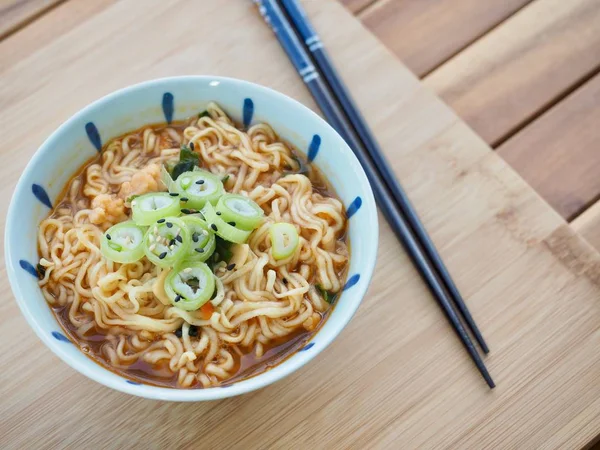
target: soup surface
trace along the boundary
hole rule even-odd
[[[182,123],[150,125],[109,141],[95,159],[87,163],[68,183],[50,216],[41,222],[38,236],[40,289],[67,333],[89,357],[110,369],[136,381],[175,388],[199,388],[221,385],[266,371],[302,346],[324,321],[344,283],[349,259],[344,208],[315,167],[307,163],[266,124],[257,124],[245,130],[233,123],[217,105],[211,102],[207,110]]]

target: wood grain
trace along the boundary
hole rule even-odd
[[[64,0],[0,0],[0,39],[13,32],[44,12],[48,9]]]
[[[6,286],[6,260],[0,267],[0,339],[4,344],[4,365],[0,375],[0,445],[3,449],[98,448],[327,448],[580,448],[600,433],[600,351],[599,255],[584,241],[495,153],[336,2],[305,2],[308,12],[433,237],[493,350],[486,361],[499,386],[489,391],[386,224],[381,220],[379,258],[373,282],[358,313],[334,343],[309,364],[280,383],[244,396],[211,403],[172,404],[131,397],[104,388],[73,371],[49,352],[27,326]],[[0,73],[0,120],[5,165],[0,166],[0,214],[5,215],[12,188],[35,149],[56,126],[87,103],[119,87],[160,76],[209,73],[240,77],[278,89],[314,108],[314,104],[267,27],[246,1],[226,0],[221,2],[147,1],[144,9],[134,0],[112,4],[64,34],[39,41],[39,49]],[[35,24],[0,44],[14,48],[31,39]],[[196,39],[197,23],[187,19],[204,16],[202,39]],[[166,32],[165,23],[178,23]]]
[[[571,223],[571,227],[582,236],[593,246],[600,251],[600,201],[596,201],[592,206],[587,209]]]
[[[478,133],[490,144],[495,145],[532,118],[600,65],[600,34],[597,27],[600,22],[600,0],[536,0],[530,4],[428,76],[424,83],[434,90]]]
[[[522,175],[529,184],[533,187],[564,217],[568,220],[579,213],[595,200],[600,192],[600,130],[598,126],[600,122],[600,74],[595,77],[498,148],[498,153]]]
[[[477,0],[379,0],[363,12],[360,17],[364,24],[406,64],[416,74],[420,77],[428,73],[517,11],[532,0],[481,1]]]

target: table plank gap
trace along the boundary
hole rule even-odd
[[[421,78],[500,24],[532,1],[530,0],[510,0],[499,2],[482,2],[478,0],[407,0],[403,1],[389,0],[380,0],[364,10],[359,16],[363,23],[406,64]]]
[[[430,74],[424,81],[437,93],[479,134],[490,144],[498,143],[508,134],[579,82],[595,70],[600,62],[600,35],[597,31],[597,25],[600,21],[600,3],[596,0],[575,0],[567,2],[560,0],[535,0],[507,20]]]
[[[597,175],[600,171],[600,128],[596,126],[600,121],[600,70],[596,70],[595,76],[540,116],[497,148],[497,153],[501,156],[568,221],[572,221],[600,198],[600,179]]]
[[[562,92],[558,92],[554,98],[550,98],[546,104],[540,106],[540,109],[534,112],[528,117],[524,118],[523,121],[515,125],[513,129],[508,130],[505,135],[500,137],[489,145],[496,150],[513,137],[522,131],[526,129],[533,123],[541,117],[547,112],[558,105],[600,73],[600,62],[599,65],[589,72],[582,75],[581,79],[576,81]]]
[[[343,5],[351,12],[356,16],[357,16],[377,2],[383,0],[340,0]]]
[[[17,32],[51,10],[68,0],[9,0],[4,2],[0,10],[0,40],[4,39],[9,36]]]

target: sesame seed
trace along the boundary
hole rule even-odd
[[[159,256],[158,255],[159,259],[163,259],[167,256],[167,252],[165,252],[161,253]]]
[[[169,195],[175,197],[179,196],[179,194],[177,193],[169,193]]]
[[[199,234],[195,232],[192,234],[192,238],[193,242],[198,242],[199,238],[198,235]]]
[[[193,151],[194,151],[194,144],[195,143],[191,142],[189,144],[190,149]]]
[[[183,240],[181,236],[179,235],[177,235],[175,239],[180,243],[183,243]]]
[[[204,253],[205,249],[204,251],[204,248],[196,248],[195,251],[199,253]]]
[[[175,247],[174,243],[172,246],[171,244],[168,248],[170,249],[168,250],[173,250]]]
[[[228,224],[234,227],[236,226],[236,222],[232,221],[230,222],[228,222]]]
[[[169,242],[169,246],[172,247],[175,245],[176,241],[177,240],[173,239]]]
[[[185,273],[188,273],[192,272],[192,268],[186,268],[182,271]]]
[[[289,284],[288,283],[288,280],[286,278],[282,278],[284,279],[282,280],[285,285]]]
[[[216,213],[219,217],[222,213],[220,211],[217,211]]]
[[[157,219],[157,223],[161,224],[165,222],[165,219],[163,218],[158,220]]]
[[[236,265],[234,264],[236,263],[231,263],[233,264],[229,264],[226,268],[228,268],[226,269],[230,271],[234,269]]]
[[[166,225],[168,228],[172,228],[173,224],[170,222],[166,222]]]
[[[181,210],[182,213],[187,214],[191,214],[191,210],[183,208]]]
[[[204,184],[205,182],[205,181],[201,179],[197,181],[196,180],[195,184],[200,185]]]
[[[179,302],[181,299],[182,298],[181,295],[178,294],[174,299],[174,302]]]
[[[106,236],[107,240],[111,240],[111,238],[110,234],[106,234]]]
[[[199,334],[198,333],[197,327],[192,325],[189,329],[189,336],[194,337],[195,337]]]
[[[175,333],[176,337],[181,338],[182,336],[182,329],[180,328],[175,331]]]
[[[158,234],[158,228],[156,225],[153,230],[153,232],[155,235]]]
[[[211,227],[215,232],[219,230],[218,229],[216,225],[215,224],[211,224]]]
[[[156,248],[156,244],[152,244],[149,248],[150,251],[152,251]]]

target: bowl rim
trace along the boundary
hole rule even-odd
[[[298,370],[328,347],[347,325],[358,309],[370,284],[376,261],[379,236],[378,216],[372,189],[364,171],[351,149],[339,134],[322,118],[309,108],[298,101],[278,91],[256,83],[229,77],[206,75],[188,75],[159,78],[127,86],[112,92],[90,103],[69,117],[44,140],[27,164],[15,187],[7,213],[5,233],[5,262],[12,291],[23,316],[40,340],[56,355],[67,364],[81,374],[103,385],[121,392],[149,399],[172,401],[202,401],[222,399],[250,392],[262,388],[286,377]],[[18,193],[28,188],[25,181],[30,179],[35,168],[43,157],[47,153],[56,145],[56,141],[61,134],[95,110],[103,108],[113,100],[139,90],[143,90],[162,85],[168,85],[192,81],[206,84],[217,81],[232,84],[252,90],[256,94],[265,96],[276,102],[281,102],[303,114],[310,116],[322,127],[334,134],[339,141],[343,152],[347,153],[361,186],[362,205],[369,213],[367,219],[370,231],[365,237],[369,239],[366,256],[360,263],[360,276],[362,283],[353,290],[352,295],[355,299],[346,309],[346,313],[336,320],[336,325],[327,337],[319,339],[319,348],[309,352],[302,352],[301,358],[287,359],[266,371],[223,387],[200,389],[180,389],[155,386],[143,383],[134,385],[126,382],[119,383],[104,374],[103,370],[111,371],[96,361],[91,365],[82,364],[69,355],[59,341],[52,339],[50,334],[37,319],[33,307],[26,302],[18,281],[15,262],[19,259],[10,238],[14,233],[17,207],[15,199]],[[319,330],[311,337],[311,341],[321,332]],[[128,379],[116,373],[123,381]]]

